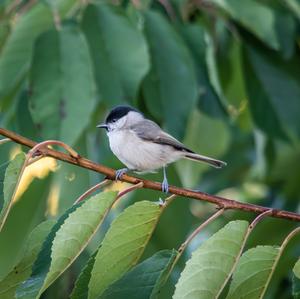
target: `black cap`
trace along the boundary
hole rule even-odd
[[[114,119],[115,121],[126,115],[131,111],[139,112],[137,110],[129,106],[123,105],[119,105],[121,106],[116,106],[116,107],[112,109],[106,118],[105,122],[108,123],[112,122]]]

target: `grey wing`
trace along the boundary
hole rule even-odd
[[[173,137],[165,132],[154,122],[150,120],[145,119],[134,125],[136,126],[129,128],[132,130],[142,139],[154,142],[155,143],[168,145],[173,147],[176,149],[193,153],[193,151],[189,149],[183,144]]]

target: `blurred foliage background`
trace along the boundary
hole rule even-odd
[[[111,167],[120,168],[121,164],[110,152],[105,134],[94,127],[103,120],[109,109],[117,104],[126,103],[134,106],[197,152],[224,160],[229,164],[225,169],[217,170],[189,161],[180,161],[168,169],[170,183],[228,197],[236,200],[299,212],[300,182],[300,6],[300,0],[210,0],[159,0],[105,1],[49,0],[0,0],[0,125],[36,141],[59,139],[74,147],[81,155]],[[0,278],[5,276],[18,260],[22,246],[32,228],[45,219],[60,216],[81,193],[100,180],[101,175],[47,158],[29,167],[17,199],[0,238]],[[165,212],[145,252],[144,258],[161,249],[178,247],[195,227],[214,211],[213,206],[197,201],[177,198]],[[87,249],[65,274],[44,294],[42,298],[66,298],[83,264],[99,243],[111,220],[125,207],[137,200],[158,200],[161,193],[147,190],[138,190],[117,205]],[[289,244],[267,292],[266,298],[291,298],[291,269],[300,253],[299,238]],[[258,226],[248,242],[248,246],[260,244],[279,244],[295,224],[284,220],[267,219]],[[193,241],[161,294],[161,298],[170,298],[176,281],[186,258],[196,246],[230,219],[239,218],[252,219],[253,215],[227,211],[225,216],[214,223]],[[11,143],[0,145],[1,168],[22,149],[19,145]],[[146,176],[151,179],[161,181],[159,173]],[[124,188],[124,184],[116,183],[113,188]]]

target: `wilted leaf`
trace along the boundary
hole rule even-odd
[[[217,298],[222,291],[234,268],[237,259],[238,259],[242,249],[248,226],[248,222],[238,220],[229,223],[206,241],[193,253],[191,258],[186,264],[186,266],[181,275],[177,284],[173,299],[198,299],[203,298],[210,299]]]
[[[25,251],[20,261],[13,269],[0,283],[0,299],[9,299],[14,298],[15,292],[20,283],[25,280],[30,276],[32,266],[40,250],[45,238],[48,234],[51,228],[55,222],[54,220],[47,220],[39,225],[32,231],[27,240],[25,247]]]
[[[123,100],[131,101],[136,98],[137,90],[142,79],[146,74],[149,68],[149,57],[146,42],[141,32],[137,29],[126,15],[121,9],[114,6],[102,3],[97,5],[89,5],[85,11],[82,23],[83,29],[87,37],[90,46],[90,50],[94,63],[94,70],[100,96],[107,104],[111,106]]]
[[[31,74],[32,96],[30,100],[32,119],[40,128],[42,135],[45,139],[59,139],[71,145],[73,145],[88,124],[95,105],[95,87],[93,79],[92,67],[87,43],[83,35],[75,23],[66,23],[59,31],[53,30],[47,32],[40,36],[35,44]]]
[[[136,264],[144,250],[144,249],[150,238],[155,227],[162,210],[157,204],[147,201],[141,201],[129,207],[120,214],[112,224],[103,241],[96,257],[89,285],[89,298],[92,299],[96,298],[102,294],[106,288],[121,277],[127,271]]]
[[[280,252],[280,248],[272,246],[258,246],[248,250],[243,254],[238,263],[236,270],[233,275],[232,284],[231,282],[230,288],[227,299],[237,299],[241,298],[248,299],[256,299],[263,298],[265,292],[275,268],[277,259]]]
[[[36,38],[39,34],[53,25],[53,16],[49,7],[42,2],[39,2],[20,18],[10,36],[9,36],[1,53],[0,60],[0,98],[8,93],[19,81],[26,73],[29,66],[32,53],[33,44]],[[72,8],[77,1],[75,0],[54,0],[60,17],[64,17],[67,12]]]
[[[178,137],[182,137],[189,113],[194,107],[199,96],[197,84],[196,74],[193,61],[187,48],[181,38],[167,21],[158,13],[148,10],[145,14],[145,32],[149,45],[152,64],[151,69],[144,82],[143,87],[143,92],[147,106],[152,113],[158,117],[165,119],[167,129],[173,134]]]
[[[62,272],[66,270],[87,245],[90,240],[102,222],[109,209],[114,201],[116,196],[116,192],[102,192],[87,200],[75,205],[66,212],[61,217],[52,229],[50,233],[45,241],[36,261],[34,264],[31,277],[24,282],[17,290],[17,298],[28,299],[39,297],[46,288],[53,283]]]
[[[5,175],[3,186],[3,195],[4,193],[2,208],[0,214],[0,231],[1,231],[12,204],[13,197],[16,191],[17,185],[18,187],[19,177],[25,161],[25,155],[23,152],[19,154],[11,161],[6,170]]]
[[[108,288],[100,298],[103,299],[129,299],[143,299],[147,298],[152,299],[157,298],[158,293],[161,287],[165,282],[167,273],[168,273],[177,254],[177,251],[173,250],[164,250],[158,252],[151,257],[136,266]]]

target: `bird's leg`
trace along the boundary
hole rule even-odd
[[[166,173],[166,168],[164,165],[163,170],[163,176],[164,176],[162,184],[162,192],[167,193],[168,193],[169,190],[169,186]]]
[[[121,178],[124,174],[128,172],[129,169],[127,168],[124,168],[116,170],[115,179],[116,181],[121,179]]]

